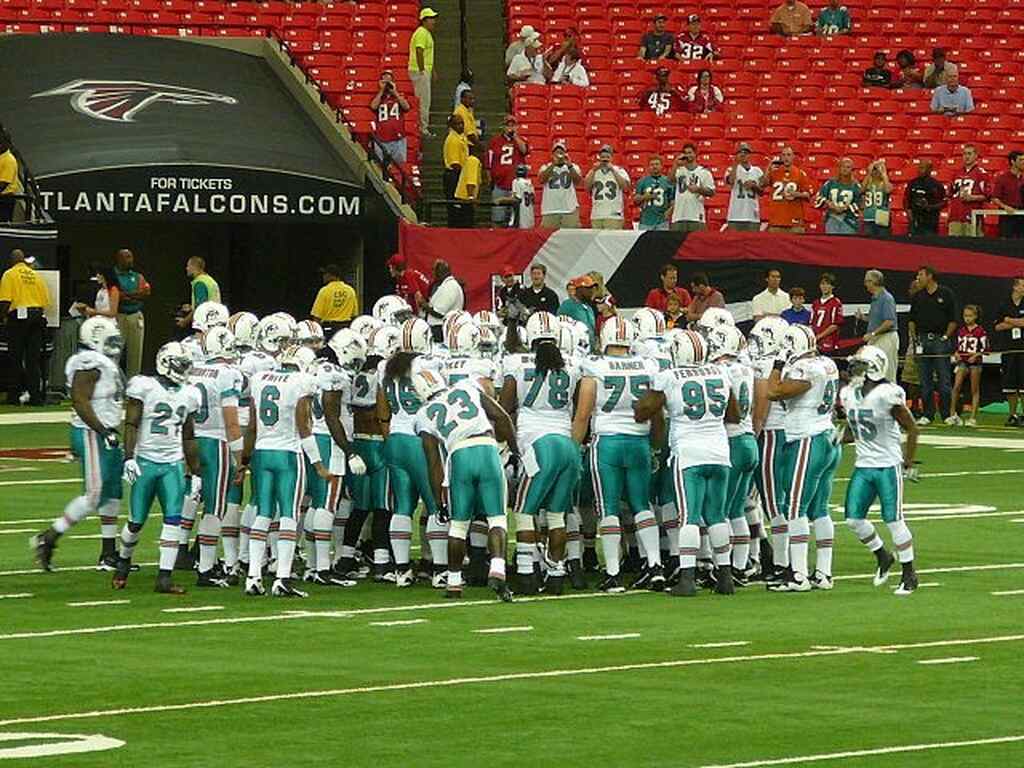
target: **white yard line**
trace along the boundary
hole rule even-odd
[[[0,720],[0,727],[37,723],[115,717],[136,714],[145,714],[230,707],[252,704],[424,689],[459,687],[469,685],[540,679],[554,679],[587,675],[721,665],[750,662],[775,661],[846,655],[864,650],[906,650],[937,647],[1024,641],[1024,634],[966,639],[944,640],[902,644],[862,649],[836,649],[674,660],[593,667],[584,667],[484,676],[451,678],[357,687],[305,691],[192,702],[32,716]],[[805,757],[804,762],[813,762]]]
[[[924,479],[973,476],[992,475],[1020,474],[1024,473],[1024,469],[997,469],[993,470],[964,471],[952,472],[928,473],[921,473],[920,477]],[[849,482],[850,477],[837,477],[834,482]]]
[[[95,540],[103,538],[102,534],[98,533],[96,534],[72,534],[67,537],[70,539]]]
[[[919,588],[935,588],[943,585],[939,582],[927,582],[923,583],[919,583]]]
[[[427,619],[418,618],[418,619],[386,621],[370,622],[368,626],[385,627],[390,627],[414,625],[428,623]]]
[[[22,535],[28,533],[38,533],[38,528],[0,528],[0,535]]]
[[[1024,735],[1009,736],[967,740],[904,745],[810,755],[776,758],[725,764],[703,765],[698,768],[768,768],[768,767],[851,759],[872,756],[991,745],[1011,743],[1024,741]]]
[[[19,472],[36,472],[40,469],[33,467],[0,467],[0,472],[4,473]]]
[[[6,481],[0,481],[0,486],[17,486],[32,485],[82,483],[81,478],[66,478],[64,479],[50,479],[28,480]]]
[[[131,599],[114,599],[110,600],[80,601],[72,602],[68,602],[66,606],[73,607],[94,607],[129,604],[131,603]]]
[[[940,665],[961,663],[978,661],[980,657],[974,656],[963,656],[961,657],[953,657],[922,660],[918,660],[917,663],[921,665]]]
[[[35,595],[32,593],[11,593],[9,594],[0,594],[0,599],[18,599],[31,598]]]
[[[1003,563],[1001,564],[996,564],[969,566],[956,566],[922,569],[917,571],[918,574],[927,574],[950,573],[974,571],[983,571],[1024,568],[1024,563]],[[834,576],[832,580],[847,580],[873,578],[874,573],[869,574],[853,574]]]
[[[535,629],[531,626],[517,626],[515,627],[503,627],[472,630],[475,634],[495,634],[514,633],[529,632]]]
[[[1024,595],[1024,589],[1017,589],[1019,590],[996,591],[991,592],[991,595],[996,596],[1009,596]]]
[[[691,644],[687,647],[698,649],[725,648],[728,647],[739,647],[749,645],[751,641],[727,641],[725,642],[714,642],[695,644]]]
[[[51,575],[37,568],[17,570],[0,571],[0,577],[4,576],[35,575],[49,576]],[[96,571],[96,564],[91,565],[71,566],[56,566],[53,571],[57,573],[85,571]],[[149,562],[137,563],[141,567],[150,567],[155,566],[159,563],[155,562]]]
[[[20,519],[18,520],[4,520],[0,521],[0,526],[28,524],[50,523],[55,519],[52,515],[51,517],[47,518]],[[80,521],[79,525],[90,522],[99,520],[98,516],[92,516]]]
[[[579,636],[575,639],[582,641],[603,641],[627,639],[633,639],[641,637],[641,633],[623,633],[619,634],[595,635]]]
[[[224,610],[226,606],[220,605],[208,605],[206,606],[167,608],[161,610],[161,612],[174,614],[181,613],[193,613],[219,611]]]
[[[47,411],[20,413],[9,413],[0,415],[0,426],[7,425],[40,424],[58,424],[71,422],[72,411],[69,409],[60,411]]]

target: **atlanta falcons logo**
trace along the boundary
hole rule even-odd
[[[153,104],[160,102],[181,105],[237,104],[237,100],[232,97],[206,91],[163,84],[131,81],[75,80],[50,90],[34,94],[33,97],[69,95],[72,107],[78,112],[98,120],[118,122],[133,122],[136,114]]]

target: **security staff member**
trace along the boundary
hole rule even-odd
[[[45,282],[27,262],[23,250],[15,249],[10,254],[11,267],[5,271],[0,279],[0,322],[5,322],[9,352],[13,364],[8,387],[7,403],[12,404],[18,403],[21,393],[27,391],[30,405],[44,405],[44,395],[41,384],[41,360],[44,330],[46,325],[44,314],[50,303],[50,296]]]
[[[182,328],[191,328],[194,311],[201,304],[208,302],[221,302],[221,294],[217,281],[207,273],[205,260],[201,257],[190,257],[186,264],[186,273],[190,280],[190,304],[181,306],[181,314],[176,323]]]
[[[320,269],[324,285],[319,290],[309,315],[321,324],[328,339],[338,330],[347,327],[358,312],[358,302],[354,289],[341,279],[341,268],[333,262]]]

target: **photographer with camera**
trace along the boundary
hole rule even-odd
[[[918,176],[907,184],[904,197],[904,208],[908,213],[910,221],[909,235],[929,234],[938,235],[939,213],[946,203],[946,187],[932,176],[932,161],[925,159],[917,161]]]
[[[893,187],[888,175],[885,159],[880,159],[872,162],[868,167],[862,184],[863,194],[863,226],[864,234],[871,236],[888,236],[891,232],[891,195]]]
[[[607,144],[600,148],[597,160],[584,179],[584,187],[590,190],[593,204],[591,219],[591,227],[595,229],[624,229],[624,198],[630,188],[630,180],[626,170],[612,164],[613,148]]]
[[[374,138],[376,142],[374,146],[374,152],[381,164],[388,165],[388,158],[395,163],[402,164],[407,163],[407,142],[403,115],[411,109],[410,104],[398,90],[391,70],[386,70],[381,73],[378,92],[370,102],[370,109],[376,112]]]
[[[564,142],[556,140],[552,153],[552,162],[540,167],[539,178],[543,188],[542,197],[542,227],[551,229],[580,228],[579,205],[575,186],[581,184],[583,180],[578,165],[571,162]]]

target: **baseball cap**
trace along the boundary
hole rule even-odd
[[[692,23],[701,21],[700,20],[700,16],[697,14],[690,14],[687,18],[688,23]]]
[[[406,261],[404,256],[398,253],[395,253],[390,257],[386,263],[386,266],[398,268],[399,267],[406,267]]]
[[[533,37],[537,34],[535,28],[531,25],[524,25],[521,29],[519,35],[520,39],[526,41]]]
[[[419,19],[422,20],[429,18],[437,17],[439,14],[433,8],[426,7],[421,10],[419,15]]]
[[[342,272],[338,265],[334,263],[330,263],[320,268],[320,274],[329,274],[337,276],[341,276]]]
[[[741,151],[752,152],[752,148],[750,144],[746,142],[741,142],[738,146],[737,151]]]
[[[567,147],[564,140],[559,139],[554,142],[552,148],[552,152],[556,149],[560,148],[567,151]]]
[[[575,280],[576,287],[592,287],[596,285],[596,283],[592,277],[588,274],[583,274],[585,275],[578,276]]]
[[[541,36],[535,32],[532,36],[527,39],[525,45],[529,48],[537,48],[541,47]]]
[[[513,267],[509,265],[505,265],[501,272],[501,277],[508,277],[517,275],[518,273]]]

